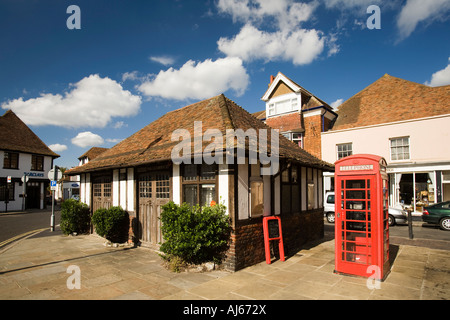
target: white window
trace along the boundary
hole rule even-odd
[[[337,145],[337,158],[338,160],[351,155],[353,154],[352,149],[352,143],[345,143],[347,144],[343,144]]]
[[[298,98],[294,98],[292,99],[288,99],[277,101],[276,100],[268,104],[267,111],[268,116],[273,116],[277,115],[291,112],[298,111]]]
[[[273,104],[269,104],[269,111],[268,109],[269,113],[269,116],[271,116],[275,115],[275,104],[271,103]]]
[[[300,148],[303,148],[303,134],[301,133],[292,133],[292,141],[297,144]]]
[[[299,146],[301,148],[303,148],[303,134],[304,133],[283,132],[282,135]]]
[[[409,160],[410,158],[410,148],[409,137],[402,137],[398,138],[394,138],[390,139],[391,159],[392,161],[401,160]]]
[[[288,112],[292,111],[291,104],[291,100],[285,100],[276,103],[276,113],[279,114]]]

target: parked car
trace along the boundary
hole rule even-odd
[[[450,201],[446,201],[429,206],[423,208],[422,220],[427,223],[434,224],[439,224],[440,228],[447,231],[450,231]]]
[[[326,218],[329,223],[335,223],[335,192],[328,192],[325,194],[324,213]],[[389,217],[389,226],[393,226],[399,223],[407,223],[407,214],[406,210],[398,208],[389,207],[388,211]]]
[[[394,226],[399,223],[407,223],[407,211],[402,208],[403,209],[393,207],[389,207],[388,210],[388,214],[389,226]]]
[[[325,197],[324,209],[324,213],[328,222],[330,223],[334,223],[335,221],[335,193],[333,192],[326,192]]]

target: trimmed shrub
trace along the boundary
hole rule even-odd
[[[127,212],[120,207],[116,206],[109,209],[102,208],[95,211],[92,217],[92,221],[94,225],[97,234],[115,243],[122,243],[128,241],[129,221],[129,216]]]
[[[89,233],[90,223],[90,212],[89,207],[85,204],[80,202],[73,199],[69,199],[62,202],[61,207],[61,218],[60,227],[63,233],[67,235],[75,232],[79,234],[85,233]]]
[[[161,217],[162,225],[161,229],[164,241],[159,249],[169,257],[177,257],[189,263],[199,264],[207,262],[221,263],[229,246],[229,241],[231,233],[231,227],[229,218],[226,214],[226,206],[219,204],[210,207],[208,206],[201,207],[197,206],[193,207],[185,203],[179,206],[172,202],[162,206]]]

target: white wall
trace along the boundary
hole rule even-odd
[[[180,165],[173,164],[173,169],[172,188],[172,199],[175,204],[181,205],[181,184],[180,169]]]
[[[13,178],[22,178],[26,173],[29,178],[29,182],[39,180],[40,186],[40,208],[43,209],[44,207],[45,196],[44,183],[41,179],[47,179],[48,172],[51,168],[52,162],[52,157],[48,156],[44,156],[44,164],[43,171],[36,171],[31,169],[32,154],[18,152],[19,154],[19,158],[18,169],[3,169],[4,161],[4,151],[0,149],[0,177],[5,178],[9,176]],[[14,200],[8,203],[8,211],[17,211],[22,210],[22,205],[23,199],[18,196],[23,193],[23,185],[21,186],[16,182],[14,186]],[[0,204],[0,211],[5,211],[6,207],[3,201]]]
[[[226,164],[219,164],[218,167],[219,172],[218,183],[218,191],[219,197],[218,202],[224,204],[227,208],[226,214],[228,215],[229,213],[229,172],[228,165]]]
[[[333,164],[337,159],[337,154],[336,145],[344,143],[353,143],[353,154],[369,153],[384,157],[388,163],[393,164],[393,163],[428,162],[449,161],[450,157],[450,149],[447,144],[450,139],[450,115],[426,118],[420,120],[413,120],[382,125],[377,125],[353,129],[334,131],[330,131],[322,133],[322,159]],[[410,136],[410,160],[398,161],[391,161],[390,156],[390,138],[401,137]]]

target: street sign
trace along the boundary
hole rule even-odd
[[[29,181],[29,177],[27,176],[23,176],[21,179],[22,182],[28,182]]]
[[[50,184],[51,186],[51,190],[56,191],[57,191],[57,181],[55,180],[51,180]]]
[[[52,168],[48,173],[48,178],[49,180],[53,180],[54,178],[54,168]],[[61,170],[58,169],[57,172],[57,180],[60,180],[62,178],[62,174]]]

